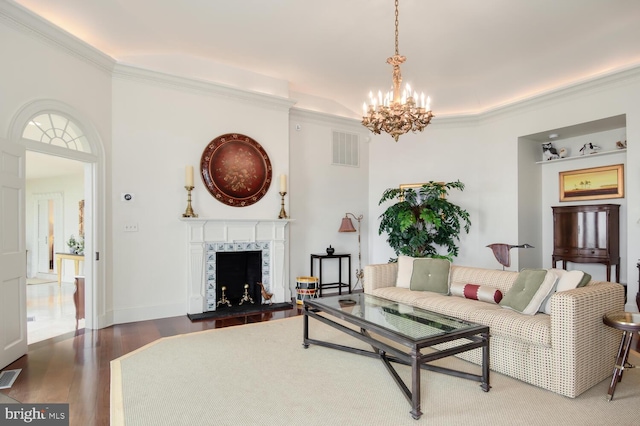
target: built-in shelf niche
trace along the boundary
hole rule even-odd
[[[525,242],[534,245],[535,249],[517,251],[518,269],[531,268],[550,267],[551,253],[553,249],[553,233],[552,206],[576,204],[559,202],[558,175],[560,171],[588,168],[601,165],[626,163],[626,149],[617,149],[616,141],[626,141],[626,114],[544,131],[518,138],[518,240],[513,242],[519,244]],[[627,251],[625,218],[626,214],[626,198],[585,201],[584,204],[607,203],[621,204],[621,241],[620,239],[622,281],[626,282],[626,261]],[[550,140],[558,151],[564,147],[568,148],[569,155],[563,159],[543,160],[541,144]],[[579,149],[587,142],[599,144],[602,149],[596,153],[580,155]],[[595,277],[599,279],[601,271],[595,270]],[[570,269],[580,269],[577,265],[570,265]],[[550,134],[557,134],[557,138],[549,139]],[[586,265],[583,269],[587,270],[590,265]]]

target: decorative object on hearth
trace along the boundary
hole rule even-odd
[[[326,250],[326,253],[329,255],[331,255],[335,253],[335,249],[330,245]],[[352,225],[351,226],[352,228]],[[355,229],[354,230],[355,232]]]
[[[512,245],[501,243],[495,243],[485,246],[491,248],[496,259],[503,267],[503,271],[506,267],[510,267],[510,250],[513,248],[526,248],[524,249],[532,248],[536,248],[531,245],[526,243],[521,245]]]
[[[267,292],[262,282],[257,282],[257,285],[260,286],[261,290],[261,294],[264,301],[267,302],[267,300],[270,306],[273,302],[272,301],[273,293],[271,293]]]
[[[284,197],[287,193],[286,175],[281,175],[280,178],[280,191],[279,193],[281,197],[281,209],[278,218],[281,219],[286,219],[289,217],[288,216],[285,209]]]
[[[203,152],[200,163],[202,179],[208,191],[219,201],[230,206],[241,207],[252,205],[261,199],[266,193],[272,181],[272,167],[268,155],[258,142],[247,136],[235,133],[220,135],[210,142]]]
[[[391,135],[397,143],[400,135],[410,132],[423,131],[430,122],[433,116],[430,106],[430,96],[425,99],[424,92],[418,97],[417,91],[412,92],[411,88],[407,83],[405,91],[401,92],[402,79],[400,65],[406,61],[406,57],[399,54],[398,31],[398,0],[395,0],[395,55],[387,59],[387,63],[393,65],[393,92],[387,92],[384,96],[380,90],[376,97],[371,91],[369,105],[364,104],[362,124],[375,134],[385,132]]]
[[[364,291],[364,272],[362,267],[361,256],[361,222],[363,218],[363,215],[356,216],[352,213],[345,213],[345,217],[343,218],[338,232],[356,232],[350,217],[348,216],[350,215],[357,220],[358,224],[358,260],[359,264],[358,268],[355,272],[356,280],[354,287],[354,290],[358,285],[359,282]],[[328,248],[327,250],[327,254],[332,255],[334,251],[330,253]]]
[[[380,205],[389,200],[396,200],[395,204],[388,207],[380,216],[379,234],[388,233],[387,241],[398,256],[445,258],[451,260],[458,255],[458,247],[456,242],[462,229],[468,234],[471,224],[468,212],[447,199],[448,191],[452,189],[464,190],[464,184],[459,181],[446,183],[430,181],[417,188],[390,188],[385,190],[379,202]],[[438,252],[443,248],[447,250],[446,255]]]
[[[191,193],[194,188],[193,173],[193,166],[187,166],[185,172],[185,188],[188,192],[187,203],[187,207],[184,214],[181,216],[186,217],[191,217],[196,218],[199,216],[193,212],[191,203],[192,199]]]
[[[219,301],[217,303],[216,307],[218,307],[222,304],[226,304],[229,308],[230,307],[232,306],[230,302],[226,297],[225,290],[226,292],[226,286],[222,286],[221,289],[221,297]]]
[[[249,285],[245,283],[244,288],[244,293],[239,303],[239,305],[241,305],[246,301],[251,302],[249,303],[254,304],[254,302],[248,292]]]

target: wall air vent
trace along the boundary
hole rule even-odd
[[[357,134],[353,134],[337,131],[333,131],[332,148],[332,153],[333,157],[332,164],[336,165],[351,166],[359,167],[359,138]]]

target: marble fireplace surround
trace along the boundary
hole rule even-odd
[[[272,303],[291,302],[291,291],[288,281],[288,233],[287,226],[290,220],[286,219],[234,219],[180,218],[187,226],[187,252],[188,314],[196,314],[215,310],[215,303],[211,303],[211,294],[215,294],[215,278],[213,281],[211,274],[215,274],[215,265],[210,258],[218,251],[240,251],[253,249],[258,244],[263,253],[263,280],[268,282],[267,291],[273,294]]]

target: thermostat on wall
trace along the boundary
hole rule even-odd
[[[134,201],[134,194],[132,193],[122,193],[121,196],[121,201]]]

